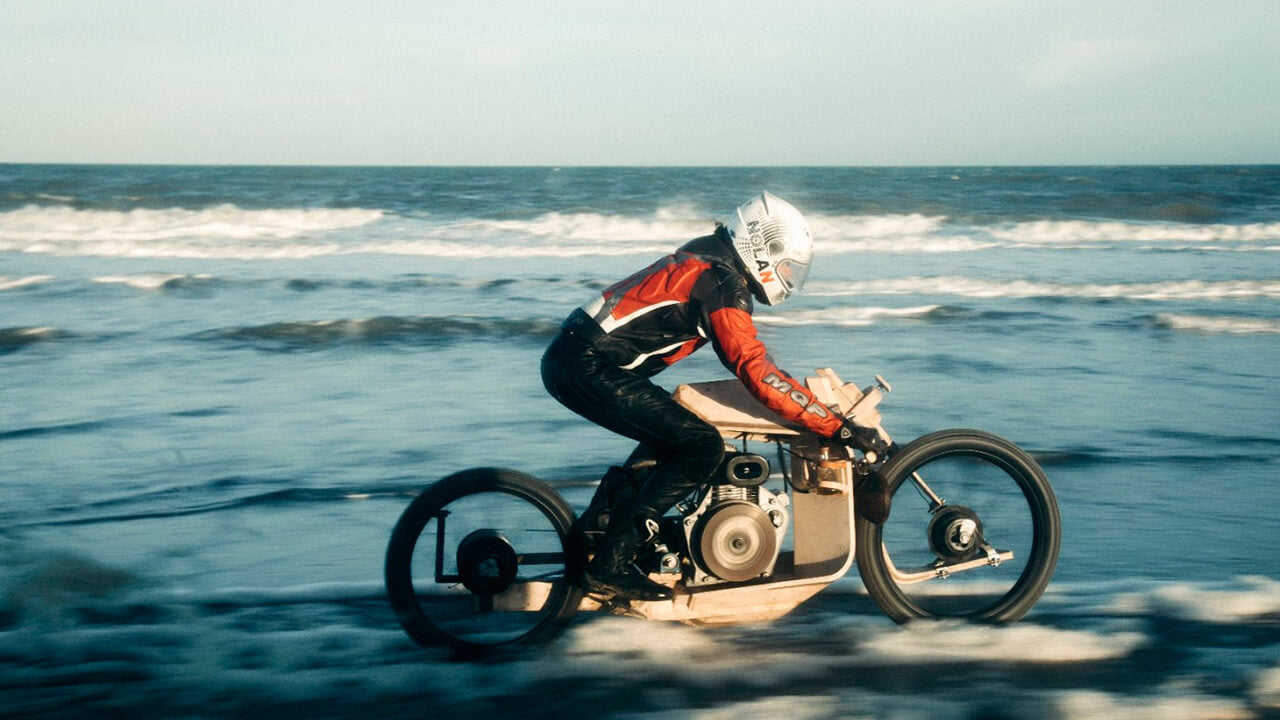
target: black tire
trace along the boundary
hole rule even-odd
[[[531,476],[505,469],[479,468],[453,474],[428,487],[407,507],[392,532],[385,563],[385,580],[389,599],[400,625],[413,640],[425,647],[447,645],[470,656],[498,646],[543,642],[555,636],[577,609],[582,595],[579,584],[582,562],[573,511],[553,488]],[[464,579],[476,547],[493,548],[508,553],[490,566],[503,565],[501,573],[480,583]],[[547,592],[536,607],[513,610],[501,605],[502,598],[510,598],[518,592],[539,596],[544,588]],[[469,538],[481,538],[460,554],[458,550]],[[496,590],[484,582],[497,582]]]
[[[1031,456],[1009,441],[986,432],[954,428],[924,435],[899,450],[880,468],[881,478],[894,495],[890,519],[880,526],[858,517],[856,556],[863,583],[874,600],[890,618],[900,623],[920,618],[956,617],[981,622],[1008,622],[1024,616],[1046,589],[1055,569],[1061,541],[1061,523],[1055,496],[1043,471]],[[919,569],[940,558],[928,544],[928,524],[932,517],[922,493],[916,493],[911,474],[918,473],[949,505],[970,507],[983,521],[983,534],[997,550],[1012,550],[1015,556],[998,567],[982,567],[952,574],[948,578],[915,583],[896,580],[892,569],[917,561]],[[970,557],[946,559],[951,562],[982,556],[976,549]]]

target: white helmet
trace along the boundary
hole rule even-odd
[[[803,286],[808,274],[812,257],[812,236],[808,225],[801,213],[789,203],[767,192],[738,207],[727,227],[731,244],[758,285],[755,289],[757,299],[768,305],[775,305]]]

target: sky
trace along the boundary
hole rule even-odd
[[[1046,1],[1016,0],[777,2],[439,1],[430,0],[316,1],[0,0],[0,162],[444,165],[940,165],[1280,163],[1280,4],[1277,0]]]

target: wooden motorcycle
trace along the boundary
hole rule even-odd
[[[553,638],[578,610],[600,610],[692,624],[755,622],[780,617],[845,575],[856,561],[866,591],[893,621],[944,616],[999,623],[1020,618],[1039,599],[1053,574],[1060,546],[1060,517],[1048,478],[1031,456],[1007,440],[982,431],[955,429],[933,432],[892,450],[887,459],[847,450],[773,416],[735,380],[681,385],[673,397],[719,430],[727,444],[725,460],[717,474],[664,518],[658,536],[643,549],[638,561],[654,580],[673,586],[673,600],[620,602],[583,593],[582,571],[608,520],[608,508],[619,493],[635,492],[655,462],[634,456],[625,467],[610,469],[581,518],[549,484],[513,470],[482,468],[462,471],[428,486],[407,508],[394,528],[386,556],[385,575],[388,595],[402,628],[422,646],[448,645],[465,652]],[[817,398],[862,427],[875,428],[889,444],[877,406],[890,388],[880,377],[865,390],[843,382],[828,368],[805,381]],[[856,515],[853,487],[870,472],[893,491],[892,517],[880,526]],[[779,460],[775,468],[764,452],[751,452],[753,443]]]

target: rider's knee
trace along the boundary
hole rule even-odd
[[[724,443],[718,431],[709,426],[685,433],[682,437],[682,453],[689,463],[695,467],[697,474],[707,477],[711,475],[723,460],[724,452]]]

